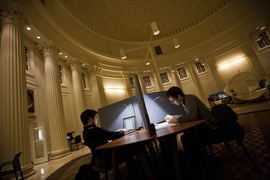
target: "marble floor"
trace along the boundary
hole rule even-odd
[[[88,147],[84,146],[84,147],[78,150],[76,150],[72,151],[72,153],[62,158],[57,159],[47,162],[35,165],[34,168],[36,172],[35,174],[30,177],[26,178],[26,180],[43,180],[47,178],[47,177],[58,169],[65,164],[70,161],[76,158],[84,155],[90,153],[90,149]]]
[[[36,173],[30,177],[26,178],[28,180],[43,180],[45,179],[51,174],[68,162],[76,158],[84,155],[90,153],[89,147],[85,147],[78,150],[72,151],[73,152],[69,155],[59,159],[53,160],[40,164],[34,166]],[[270,99],[267,100],[259,102],[248,103],[240,104],[234,104],[230,105],[234,110],[237,114],[241,114],[251,112],[260,111],[270,109]]]

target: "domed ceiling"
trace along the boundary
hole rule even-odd
[[[191,63],[195,58],[211,56],[211,50],[219,48],[242,36],[244,30],[246,34],[254,31],[253,25],[246,20],[255,14],[265,0],[259,0],[257,1],[249,0],[144,0],[66,0],[46,1],[43,3],[33,0],[27,0],[27,4],[20,0],[22,7],[33,24],[47,39],[52,40],[69,57],[75,57],[87,65],[94,65],[101,68],[116,71],[142,71],[160,68],[173,67],[180,65],[182,63]],[[155,21],[161,33],[151,39],[152,34],[152,30],[150,25],[154,21]],[[120,58],[120,49],[124,49],[127,56],[124,60]],[[150,66],[146,66],[146,61],[153,61],[154,57],[158,67],[153,66],[152,62]],[[176,38],[181,46],[177,49],[174,48],[173,42]],[[149,52],[151,48],[155,54]],[[239,26],[245,22],[245,26]]]
[[[136,42],[148,41],[150,37],[151,31],[150,22],[156,21],[161,34],[155,38],[164,38],[172,36],[184,31],[208,18],[229,2],[231,0],[109,0],[94,0],[90,1],[84,0],[73,0],[71,1],[61,0],[61,2],[67,9],[74,16],[86,26],[92,30],[104,36],[114,39],[123,41]]]

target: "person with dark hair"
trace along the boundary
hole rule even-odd
[[[92,163],[96,164],[97,166],[104,167],[105,163],[105,157],[103,152],[101,151],[96,151],[95,148],[102,145],[107,143],[112,140],[114,140],[123,137],[125,132],[128,130],[126,129],[120,129],[115,132],[106,130],[100,127],[97,127],[97,111],[91,109],[87,109],[81,113],[80,117],[81,121],[84,126],[83,132],[84,144],[88,146],[91,150],[92,154]],[[132,174],[136,168],[135,162],[133,158],[135,154],[133,149],[130,147],[124,147],[118,149],[119,153],[118,152],[119,156],[117,156],[118,160],[118,162],[126,162],[127,166],[131,173]],[[109,154],[109,158],[106,159],[106,163],[111,163],[111,153],[107,153]]]
[[[163,118],[169,123],[180,123],[195,120],[206,119],[210,121],[216,120],[212,116],[211,112],[203,102],[196,96],[192,94],[187,94],[189,95],[184,94],[182,90],[178,87],[171,87],[167,92],[167,96],[171,103],[178,106],[182,106],[180,107],[185,109],[183,114],[171,115],[167,115]]]
[[[215,118],[213,117],[211,112],[203,102],[196,96],[192,94],[184,94],[182,90],[178,87],[171,87],[167,92],[167,96],[171,103],[175,105],[179,106],[184,109],[184,113],[180,114],[172,115],[167,115],[163,118],[169,123],[182,123],[190,121],[197,120],[207,119],[207,123],[215,122]],[[197,135],[193,130],[186,130],[181,137],[181,141],[185,152],[192,166],[192,170],[191,175],[194,175],[194,178],[202,178],[199,176],[208,176],[208,170],[205,165],[207,163],[205,157],[203,146],[201,145]],[[198,131],[202,130],[206,124],[197,127]]]

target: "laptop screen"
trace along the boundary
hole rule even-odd
[[[135,116],[129,116],[131,117],[127,117],[123,119],[123,128],[126,129],[136,129],[136,127]]]

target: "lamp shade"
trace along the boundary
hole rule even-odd
[[[124,49],[120,49],[120,53],[121,59],[126,59],[126,57]]]
[[[173,44],[175,48],[181,47],[180,46],[177,38],[173,38]]]
[[[150,24],[151,26],[151,28],[154,35],[158,35],[160,32],[157,25],[155,21],[154,21]]]

